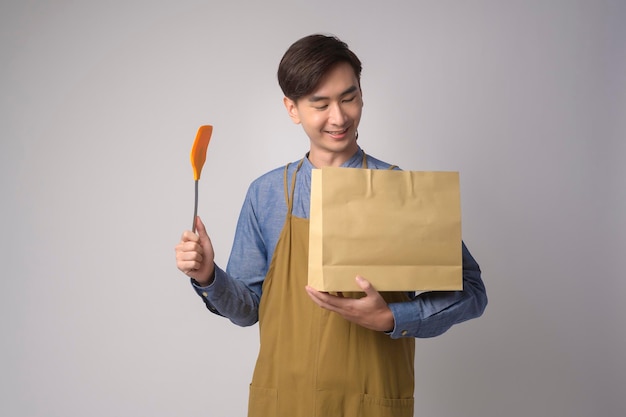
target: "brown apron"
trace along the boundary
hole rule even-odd
[[[309,220],[292,216],[293,201],[296,175],[302,164],[301,160],[291,180],[291,191],[288,190],[287,165],[284,176],[285,196],[288,209],[285,224],[281,232],[263,287],[259,310],[260,350],[250,388],[248,417],[413,417],[414,377],[414,338],[392,339],[382,332],[372,331],[350,322],[339,315],[319,307],[309,297],[304,288],[307,283]],[[387,302],[407,301],[406,293],[382,293]],[[362,297],[363,293],[343,293],[347,297]]]

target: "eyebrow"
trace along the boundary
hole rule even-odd
[[[330,99],[330,97],[318,96],[313,95],[307,100],[312,103]],[[358,90],[357,86],[353,85],[344,91],[340,94],[340,97],[350,94]]]

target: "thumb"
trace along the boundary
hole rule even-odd
[[[361,276],[357,275],[355,279],[360,288],[367,294],[365,295],[371,295],[376,293],[377,292],[373,287],[370,282]]]
[[[201,240],[205,240],[209,239],[205,226],[199,216],[197,216],[196,219],[196,230]]]
[[[205,226],[199,217],[197,217],[196,222],[196,231],[198,235],[199,240],[199,244],[203,247],[204,253],[208,260],[213,261],[213,257],[214,255],[212,243],[210,238],[207,233]]]

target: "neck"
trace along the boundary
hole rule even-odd
[[[332,167],[338,167],[342,165],[351,158],[359,151],[358,146],[350,150],[350,151],[338,153],[332,152],[322,152],[318,150],[311,149],[308,154],[308,158],[311,163],[315,168]]]

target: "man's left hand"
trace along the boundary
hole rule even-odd
[[[369,329],[377,331],[389,331],[393,330],[395,321],[392,313],[387,304],[378,291],[366,280],[363,277],[357,276],[356,281],[360,288],[365,292],[365,296],[357,299],[344,297],[341,293],[334,295],[324,292],[320,292],[309,286],[306,286],[306,291],[313,301],[321,307],[339,314],[347,320]]]

